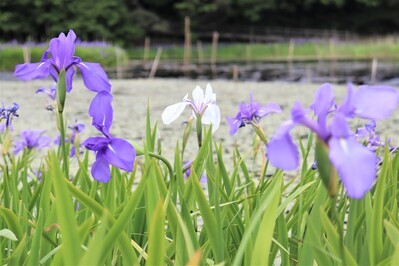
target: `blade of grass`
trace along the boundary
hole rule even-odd
[[[164,231],[165,223],[165,217],[163,211],[163,201],[160,199],[154,211],[149,231],[148,253],[148,257],[147,264],[150,265],[164,265],[165,245],[165,229]]]
[[[64,182],[65,178],[61,170],[58,159],[54,152],[50,152],[48,159],[48,164],[53,180],[53,184],[55,192],[55,201],[54,203],[56,210],[58,221],[62,235],[63,248],[62,248],[64,264],[76,265],[81,253],[81,242],[79,238],[79,233],[74,210],[71,199],[72,198]]]

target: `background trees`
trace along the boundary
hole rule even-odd
[[[144,36],[172,36],[183,32],[183,27],[184,16],[190,16],[193,32],[220,30],[231,28],[237,31],[246,30],[253,26],[262,27],[284,27],[330,29],[345,30],[367,34],[381,34],[395,32],[399,27],[399,1],[391,0],[246,0],[102,0],[0,0],[0,40],[5,41],[16,40],[21,42],[30,40],[35,41],[43,41],[71,28],[77,31],[83,40],[104,40],[116,42],[126,45],[139,41],[141,43]]]

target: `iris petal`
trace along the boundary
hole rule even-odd
[[[202,123],[208,125],[212,124],[212,133],[213,133],[219,128],[220,122],[220,110],[218,106],[213,104],[209,104],[204,113],[201,119]]]
[[[280,105],[273,103],[271,103],[259,109],[255,112],[258,117],[261,118],[271,113],[281,113],[282,111]]]
[[[352,138],[345,139],[343,138],[332,138],[329,142],[329,158],[336,169],[348,194],[351,198],[358,199],[362,198],[372,187],[376,179],[376,166],[378,159],[376,155],[365,147]]]
[[[96,157],[96,161],[93,164],[91,171],[91,173],[94,179],[100,182],[108,183],[111,177],[109,166],[109,165],[102,152],[98,152]]]
[[[50,65],[47,61],[45,62],[32,63],[18,64],[16,67],[14,74],[14,76],[20,78],[20,79],[25,81],[35,79],[39,79],[44,78],[48,76],[50,71]]]
[[[103,91],[98,93],[91,103],[89,109],[89,114],[92,118],[92,124],[100,131],[108,134],[110,128],[112,124],[113,118],[113,111],[111,103],[112,103],[112,96],[108,91]]]
[[[269,142],[267,148],[267,155],[269,160],[272,165],[278,168],[286,170],[293,170],[297,168],[299,164],[299,155],[297,147],[294,143],[290,135],[290,131],[296,124],[291,121],[287,121],[280,127],[272,138]]]
[[[98,92],[103,91],[108,91],[108,93],[111,89],[111,85],[105,72],[101,66],[101,65],[97,63],[84,62],[80,62],[76,64],[79,68],[81,71],[84,83],[87,88],[92,91]]]
[[[241,126],[242,122],[241,121],[240,112],[235,118],[231,118],[227,117],[227,121],[230,129],[229,133],[230,135],[234,135],[238,130]]]
[[[199,87],[201,86],[196,86],[192,93],[194,105],[194,109],[195,107],[196,111],[201,112],[202,105],[204,102],[205,97],[204,95],[204,91]]]
[[[113,138],[110,142],[104,152],[104,157],[108,162],[114,166],[126,171],[132,171],[135,158],[135,150],[131,144],[125,140],[118,138]]]
[[[329,111],[333,105],[334,103],[334,97],[332,88],[331,84],[325,83],[327,84],[323,84],[321,87],[320,86],[316,92],[315,99],[314,103],[309,107],[313,109],[316,116],[325,116]]]
[[[398,91],[394,88],[386,86],[360,86],[354,95],[353,104],[355,108],[355,113],[357,117],[373,120],[381,120],[385,119],[392,114],[398,105],[399,96]]]
[[[181,102],[169,106],[163,111],[162,115],[162,119],[163,123],[167,125],[171,123],[177,119],[181,114],[184,110],[186,106],[190,104],[189,102]]]

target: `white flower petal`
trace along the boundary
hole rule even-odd
[[[199,87],[201,86],[196,86],[192,93],[193,98],[194,106],[197,110],[197,111],[201,111],[200,109],[202,105],[204,102],[204,91]]]
[[[210,84],[208,83],[206,87],[205,97],[205,101],[209,103],[210,102],[216,102],[216,94],[214,94],[212,88]]]
[[[184,110],[186,106],[190,104],[189,102],[180,102],[166,107],[162,114],[162,119],[163,123],[167,125],[169,124],[178,118]]]
[[[202,119],[201,122],[208,125],[212,124],[212,133],[214,133],[218,128],[220,124],[220,110],[218,106],[214,104],[210,104],[206,109],[201,119]]]

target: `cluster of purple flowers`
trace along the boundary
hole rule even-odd
[[[17,65],[14,75],[23,80],[30,80],[34,79],[45,78],[50,75],[56,83],[65,82],[65,90],[69,93],[73,87],[72,81],[76,71],[76,68],[80,70],[85,87],[92,91],[97,93],[90,105],[88,114],[92,117],[92,124],[97,130],[103,134],[103,137],[92,137],[81,143],[88,149],[96,152],[96,160],[92,167],[91,174],[97,180],[103,182],[108,182],[110,178],[110,173],[109,164],[113,165],[121,169],[128,171],[132,171],[135,157],[135,151],[132,145],[124,139],[115,138],[110,134],[110,130],[113,120],[113,116],[111,86],[104,70],[98,63],[85,62],[80,58],[74,55],[75,49],[76,36],[73,30],[70,30],[68,34],[61,33],[58,38],[53,38],[50,42],[50,47],[43,54],[39,63],[28,63]],[[62,91],[58,91],[53,89],[48,92],[43,89],[39,89],[39,92],[46,92],[51,98],[61,97]],[[65,73],[65,80],[59,80],[61,73]],[[64,101],[59,99],[57,105],[63,105]],[[63,106],[58,106],[59,110],[63,111]]]
[[[291,110],[291,119],[282,124],[268,144],[268,157],[271,164],[285,170],[295,170],[299,164],[299,152],[290,135],[290,131],[297,125],[302,125],[308,128],[316,134],[319,142],[323,143],[328,151],[328,157],[332,165],[336,169],[349,196],[357,199],[363,197],[365,193],[369,191],[375,182],[378,159],[375,153],[368,149],[357,141],[354,133],[350,129],[347,120],[356,117],[371,120],[382,120],[387,118],[396,108],[399,102],[398,93],[394,88],[383,86],[360,86],[356,91],[353,85],[349,84],[347,97],[339,106],[335,101],[331,84],[324,84],[317,90],[314,103],[308,109],[304,109],[299,102],[296,102]],[[308,114],[312,110],[317,119],[313,120]]]

